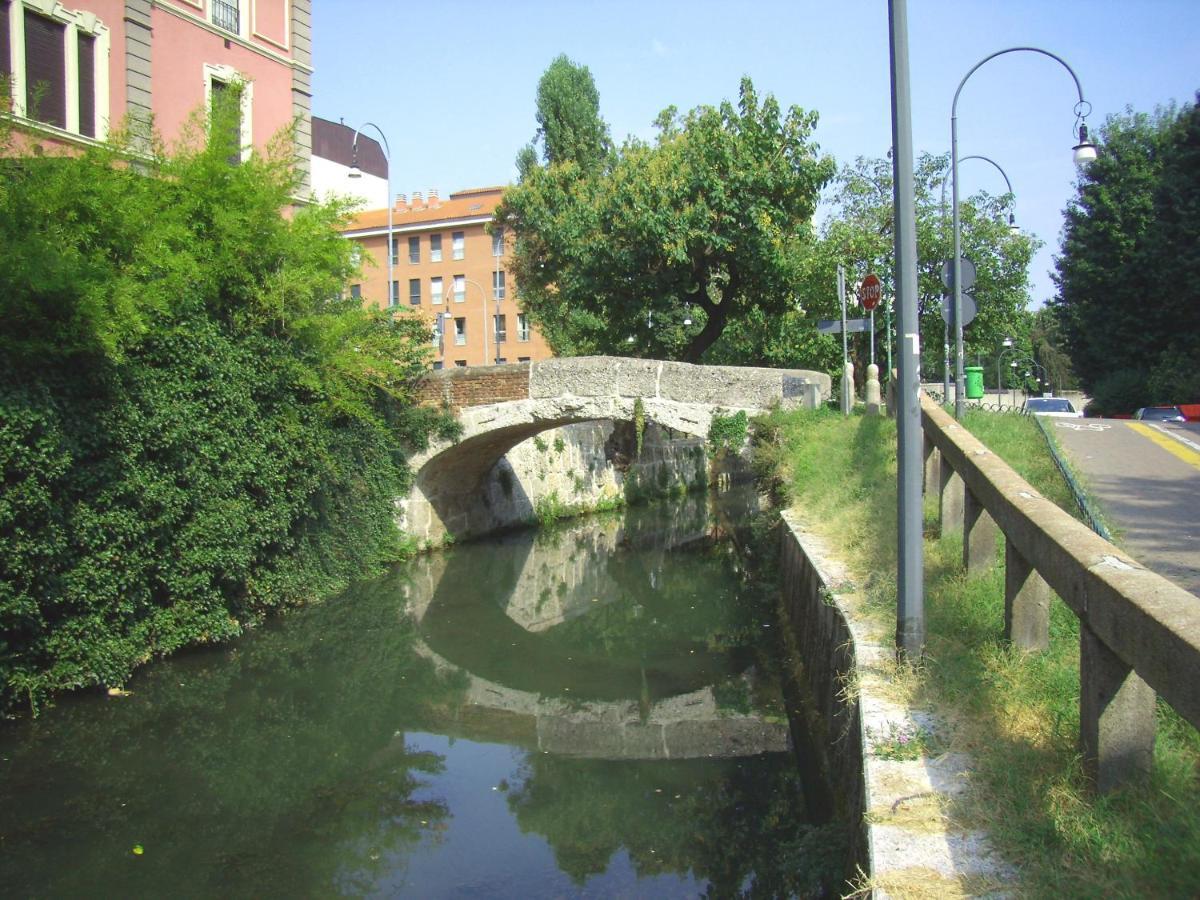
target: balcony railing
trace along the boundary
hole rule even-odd
[[[212,23],[218,27],[235,34],[240,34],[240,15],[238,3],[225,0],[212,0]]]

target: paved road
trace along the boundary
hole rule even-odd
[[[1143,564],[1200,597],[1200,423],[1173,424],[1097,419],[1047,419],[1060,443],[1085,482],[1125,550]]]

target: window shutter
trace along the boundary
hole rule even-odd
[[[93,35],[80,33],[78,37],[78,56],[79,132],[82,136],[96,137],[95,82],[95,39]]]
[[[12,72],[10,37],[8,25],[9,17],[9,0],[0,0],[0,77],[9,77]]]
[[[26,98],[27,114],[32,118],[62,128],[66,128],[66,93],[65,26],[25,9],[25,39],[27,94]]]

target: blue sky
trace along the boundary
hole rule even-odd
[[[357,127],[370,120],[382,128],[392,149],[392,192],[441,191],[507,183],[515,177],[514,156],[535,135],[535,85],[548,64],[560,52],[589,67],[599,90],[602,113],[617,141],[632,133],[650,138],[654,116],[669,104],[684,110],[736,97],[741,76],[750,75],[759,92],[821,114],[814,139],[840,162],[887,153],[891,134],[886,0],[801,0],[753,3],[662,0],[588,2],[584,0],[424,3],[371,0],[314,0],[314,114]],[[1058,54],[1074,69],[1093,108],[1088,124],[1096,128],[1111,113],[1191,100],[1200,86],[1200,0],[908,0],[914,151],[949,152],[951,103],[958,83],[974,64],[992,52],[1014,46],[1036,46]],[[984,154],[1000,164],[1013,182],[1017,223],[1046,242],[1030,270],[1035,305],[1054,293],[1050,277],[1065,205],[1072,195],[1075,88],[1066,69],[1037,53],[1012,53],[989,62],[967,81],[958,106],[960,156]],[[961,168],[961,191],[1003,193],[1003,178],[988,164],[969,160]]]

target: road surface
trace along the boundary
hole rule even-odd
[[[1200,597],[1200,423],[1177,424],[1099,419],[1055,419],[1045,419],[1099,506],[1106,521],[1125,550],[1147,567]]]

